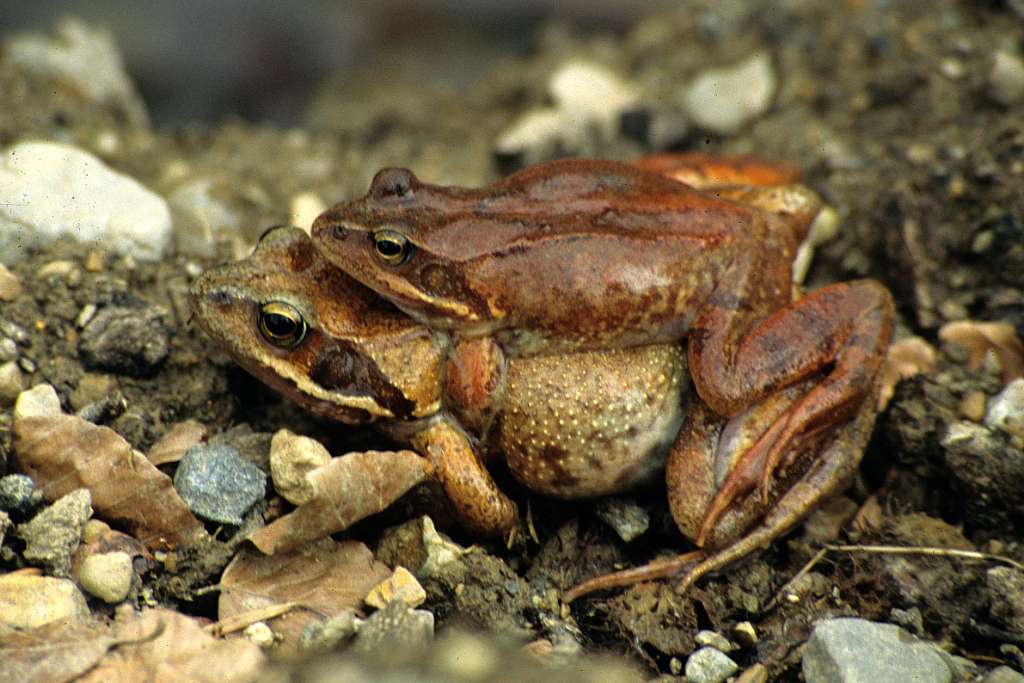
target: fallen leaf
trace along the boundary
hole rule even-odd
[[[160,548],[196,542],[205,535],[204,526],[192,514],[174,489],[170,478],[155,467],[123,438],[111,429],[90,423],[76,416],[60,414],[20,417],[14,424],[15,439],[14,444],[16,470],[30,476],[50,502],[78,488],[86,488],[91,492],[94,511],[105,520],[127,530],[148,546]]]
[[[430,472],[428,461],[411,451],[384,452],[367,451],[347,454],[333,459],[327,464],[308,473],[307,478],[313,490],[312,498],[306,503],[249,536],[249,540],[267,555],[287,551],[345,529],[363,518],[382,511],[412,487],[426,479]]]
[[[914,336],[899,340],[891,344],[888,350],[881,370],[880,389],[877,402],[878,410],[882,410],[888,405],[894,394],[896,385],[901,381],[922,373],[929,373],[934,369],[937,357],[937,353],[934,348],[922,338]]]
[[[58,683],[75,680],[102,659],[116,642],[109,628],[93,622],[81,623],[70,623],[64,622],[26,631],[0,631],[0,679],[10,683]]]
[[[370,550],[364,544],[354,541],[336,542],[330,539],[322,539],[291,552],[267,556],[247,547],[236,555],[225,571],[220,582],[221,593],[218,608],[218,618],[223,621],[242,613],[272,605],[297,603],[303,608],[291,610],[269,623],[275,633],[282,636],[286,647],[294,647],[305,628],[311,623],[319,622],[350,608],[358,608],[369,590],[392,574],[388,566],[375,560]]]
[[[187,450],[199,443],[206,437],[207,431],[205,426],[197,421],[192,419],[177,423],[173,426],[155,443],[151,446],[146,455],[149,461],[154,465],[159,465],[179,461]]]
[[[1014,380],[1024,377],[1024,343],[1017,337],[1014,327],[1008,323],[965,320],[948,323],[939,330],[939,338],[946,342],[951,342],[962,346],[968,351],[968,367],[973,370],[979,368],[988,353],[993,353],[999,362],[1004,384],[1008,384]]]
[[[119,644],[98,665],[79,680],[83,683],[107,683],[111,681],[154,681],[160,683],[249,683],[267,663],[258,647],[244,639],[217,639],[205,632],[200,622],[173,611],[162,609],[151,609],[136,613],[129,605],[118,609],[113,631]]]

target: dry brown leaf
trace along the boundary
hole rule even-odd
[[[878,399],[878,409],[883,410],[893,397],[896,385],[901,381],[922,373],[930,373],[934,368],[937,358],[937,353],[934,348],[922,338],[914,336],[899,340],[890,345],[881,371],[881,386]]]
[[[0,631],[0,679],[8,683],[60,683],[74,680],[96,664],[116,642],[109,628],[95,623],[59,623],[27,631]]]
[[[312,500],[249,536],[249,540],[267,555],[287,551],[345,529],[363,518],[382,511],[412,487],[426,479],[430,472],[429,466],[425,459],[411,451],[384,452],[369,451],[345,454],[306,475],[314,491]]]
[[[220,581],[219,619],[226,620],[238,614],[269,605],[289,603],[299,603],[305,608],[293,610],[272,621],[273,631],[283,637],[286,645],[294,646],[307,626],[351,608],[358,608],[369,590],[392,574],[388,566],[375,560],[367,546],[355,541],[336,542],[330,539],[322,539],[291,552],[268,556],[248,547],[238,553],[226,569]]]
[[[963,346],[968,351],[968,365],[972,370],[980,367],[988,353],[993,353],[999,362],[1002,373],[1002,380],[1006,384],[1024,376],[1024,343],[1017,337],[1014,327],[1008,323],[965,320],[948,323],[939,330],[940,339]]]
[[[113,430],[90,423],[77,416],[63,415],[30,416],[15,420],[15,456],[17,469],[33,478],[47,500],[52,501],[78,488],[86,488],[91,492],[93,508],[103,519],[126,529],[149,547],[163,547],[193,543],[206,534],[202,523],[194,517],[173,487],[171,479],[160,471]]]
[[[97,683],[147,681],[158,683],[243,683],[253,680],[267,662],[258,647],[244,639],[216,639],[204,631],[200,623],[179,613],[162,609],[150,609],[137,614],[129,605],[118,610],[114,630],[120,644],[91,671],[80,679],[83,683]]]
[[[207,436],[207,430],[205,426],[197,421],[189,419],[174,425],[155,443],[151,446],[146,455],[150,462],[154,465],[159,465],[179,461],[188,449],[200,443]]]

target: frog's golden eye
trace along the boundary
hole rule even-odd
[[[308,331],[308,325],[297,309],[289,304],[282,302],[269,302],[261,306],[258,316],[258,328],[263,337],[274,346],[285,349],[292,349],[299,345],[305,337]]]
[[[393,230],[380,230],[373,234],[373,243],[375,256],[387,265],[396,266],[401,265],[406,262],[415,248],[405,235]]]

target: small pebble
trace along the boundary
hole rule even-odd
[[[210,257],[216,254],[217,243],[230,235],[238,235],[240,220],[231,207],[218,197],[225,194],[217,191],[228,181],[202,177],[180,184],[168,197],[168,203],[174,217],[174,239],[177,250],[183,254],[195,257]]]
[[[426,651],[434,638],[434,615],[426,610],[415,610],[400,601],[392,601],[361,624],[351,648],[353,654],[386,656],[390,662],[396,659],[416,658]]]
[[[420,579],[425,579],[435,575],[447,564],[459,560],[468,550],[440,535],[437,531],[432,520],[426,515],[389,529],[382,534],[376,553],[377,559],[392,566],[405,566]]]
[[[974,390],[967,393],[960,403],[958,411],[960,416],[967,420],[978,423],[983,420],[985,413],[987,397],[983,391]]]
[[[762,115],[770,106],[776,91],[777,81],[770,57],[765,53],[758,53],[737,64],[724,68],[705,70],[690,84],[684,96],[687,112],[693,122],[703,128],[721,134],[730,134]]]
[[[1024,675],[1014,670],[1007,666],[1001,666],[992,670],[981,679],[981,683],[1024,683]]]
[[[400,601],[412,607],[417,607],[426,601],[426,592],[413,575],[405,567],[397,566],[392,575],[370,590],[364,600],[366,604],[377,609],[382,609],[389,603],[396,600]]]
[[[12,339],[5,337],[0,337],[0,362],[5,362],[17,360],[18,352],[17,343]]]
[[[736,683],[767,683],[768,679],[768,670],[763,664],[757,663],[743,671],[736,679]]]
[[[41,493],[36,490],[33,480],[28,476],[20,474],[12,474],[0,478],[0,509],[4,510],[19,518],[25,518],[39,505],[42,499]]]
[[[93,554],[85,559],[79,572],[78,582],[85,591],[109,604],[117,604],[126,599],[130,591],[133,577],[132,559],[127,553],[118,551],[101,554]]]
[[[36,272],[36,278],[43,280],[53,277],[60,279],[69,279],[77,269],[77,265],[73,261],[67,260],[55,260],[47,263],[40,267]]]
[[[35,629],[55,622],[67,623],[87,619],[90,613],[85,598],[71,580],[17,572],[0,575],[0,625],[15,629]]]
[[[85,261],[85,269],[89,272],[95,273],[104,271],[106,257],[103,251],[97,249],[93,249],[88,252]]]
[[[748,648],[755,646],[758,642],[758,637],[755,628],[751,622],[747,621],[743,621],[735,625],[732,631],[732,635],[741,646]]]
[[[13,301],[19,297],[23,291],[20,281],[17,276],[0,263],[0,301],[9,302]]]
[[[21,370],[16,362],[11,361],[0,364],[0,406],[8,406],[13,404],[24,389],[24,381]]]
[[[306,629],[301,636],[298,644],[300,649],[307,652],[325,652],[338,649],[340,644],[349,640],[354,636],[364,622],[357,618],[355,611],[351,609],[347,609],[320,624],[316,624]]]
[[[61,404],[54,388],[48,384],[40,384],[21,393],[16,400],[13,413],[15,423],[23,419],[38,417],[52,417],[61,414]]]
[[[1024,100],[1024,60],[1016,53],[1004,50],[997,50],[993,57],[993,64],[989,77],[989,90],[993,98],[1002,104],[1009,106],[1016,104]]]
[[[240,456],[237,449],[229,446],[204,444],[192,448],[183,456],[174,477],[174,486],[191,511],[200,518],[222,524],[240,525],[244,514],[265,497],[266,477],[264,472]]]
[[[37,514],[29,521],[18,526],[14,534],[26,541],[26,547],[23,554],[24,558],[33,564],[43,566],[49,574],[63,577],[68,575],[71,564],[71,556],[80,543],[85,525],[92,514],[90,490],[83,488],[70,492]]]
[[[168,333],[163,323],[164,311],[160,307],[146,305],[137,307],[107,306],[100,310],[82,330],[78,348],[83,364],[87,369],[106,371],[137,377],[150,376],[159,368],[169,353]]]
[[[690,683],[722,683],[739,670],[738,665],[726,655],[713,647],[703,647],[690,655],[685,666],[685,674]]]
[[[258,647],[264,650],[268,649],[274,645],[275,641],[274,633],[268,625],[264,622],[260,621],[249,625],[243,631],[243,635],[251,642]]]
[[[920,641],[899,627],[892,624],[870,622],[859,618],[836,618],[823,621],[816,625],[803,653],[802,668],[807,683],[825,683],[869,681],[875,683],[904,683],[908,681],[927,681],[931,683],[949,683],[952,679],[952,673],[939,654],[928,643]]]
[[[731,643],[728,639],[714,631],[702,630],[695,635],[695,642],[699,645],[715,648],[721,652],[727,653],[738,649],[735,644]]]
[[[109,374],[85,373],[68,396],[68,402],[71,409],[77,412],[88,406],[100,402],[109,397],[118,389],[117,381]]]
[[[598,501],[595,507],[595,515],[613,530],[625,542],[631,542],[646,532],[650,523],[650,516],[647,510],[631,499],[616,497],[607,497]]]
[[[272,437],[269,454],[271,477],[276,491],[283,497],[294,505],[301,505],[312,499],[315,493],[307,475],[314,470],[330,462],[331,458],[330,454],[324,446],[314,439],[294,434],[286,429],[281,429]]]
[[[315,192],[303,192],[292,196],[289,206],[289,224],[296,226],[309,233],[313,220],[327,208],[322,199]]]
[[[1018,379],[1006,385],[1004,389],[991,400],[984,419],[985,425],[993,429],[997,429],[1007,434],[1024,439],[1024,379]]]
[[[991,567],[986,573],[986,584],[992,596],[990,611],[993,618],[1015,633],[1024,631],[1024,572],[1013,567]]]

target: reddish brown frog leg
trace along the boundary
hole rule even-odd
[[[494,536],[505,535],[515,528],[518,522],[517,506],[501,492],[486,469],[480,462],[469,441],[462,431],[447,421],[441,421],[415,435],[412,440],[413,444],[420,452],[425,454],[435,471],[435,475],[453,504],[460,523],[468,530],[481,535]]]
[[[857,410],[871,390],[891,337],[893,305],[890,293],[875,281],[866,280],[826,286],[768,317],[743,338],[725,372],[695,374],[695,383],[702,398],[719,414],[730,416],[742,408],[742,396],[760,398],[778,387],[790,385],[830,366],[824,378],[777,419],[734,467],[712,501],[695,540],[700,546],[733,502],[759,484],[764,499],[774,473],[795,439],[846,420]],[[722,350],[708,352],[714,343],[691,345],[691,366],[707,370],[708,356],[721,356]]]

